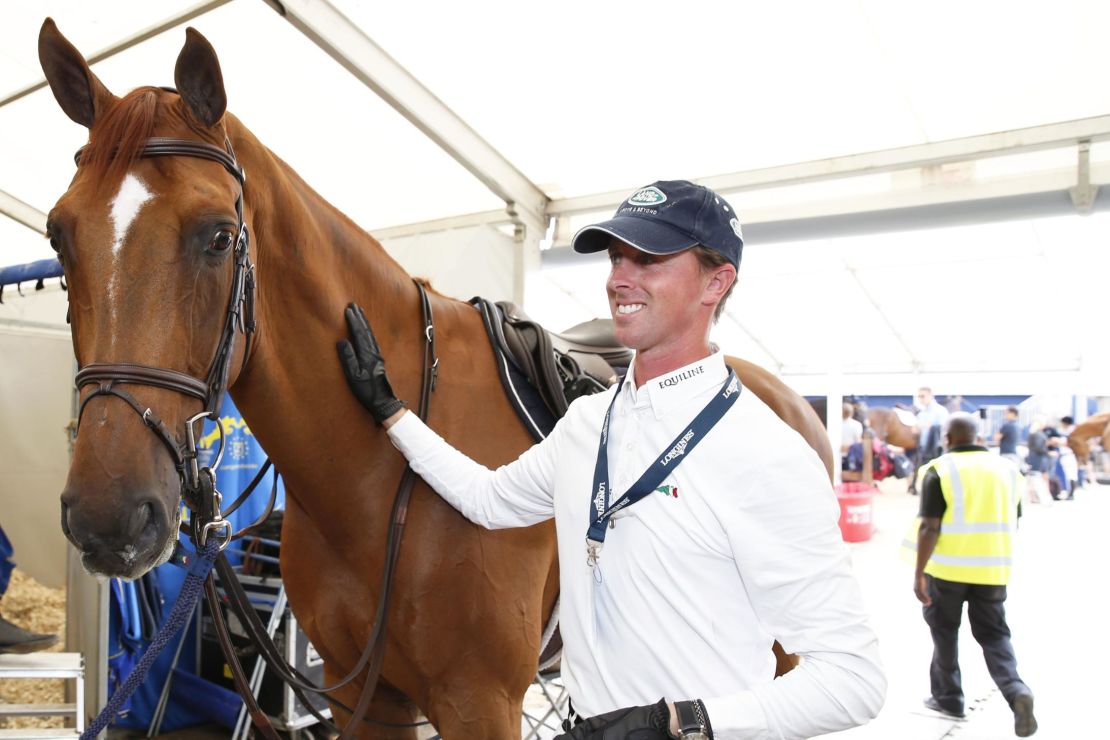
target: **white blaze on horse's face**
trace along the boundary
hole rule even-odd
[[[132,173],[128,173],[122,182],[119,190],[112,200],[109,217],[113,226],[113,242],[112,246],[113,266],[108,286],[108,296],[114,321],[116,314],[115,289],[117,285],[120,263],[120,251],[132,224],[145,204],[154,198],[154,194],[150,191],[139,177]]]
[[[114,231],[114,239],[112,249],[113,255],[118,256],[120,249],[130,227],[143,205],[154,197],[153,193],[149,190],[140,178],[132,173],[128,173],[122,182],[118,192],[112,201],[110,213]]]

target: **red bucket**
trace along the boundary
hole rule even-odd
[[[873,528],[873,496],[876,490],[874,486],[860,482],[845,482],[835,487],[836,494],[840,507],[839,527],[845,542],[863,542],[871,539]]]

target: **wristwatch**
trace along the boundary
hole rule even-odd
[[[674,703],[677,721],[679,727],[679,737],[683,740],[712,740],[712,732],[703,703],[699,700],[679,701]]]

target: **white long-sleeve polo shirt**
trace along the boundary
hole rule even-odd
[[[720,389],[728,373],[722,354],[716,354],[637,387],[631,373],[618,388],[576,400],[548,437],[494,472],[462,455],[409,413],[389,429],[390,437],[416,470],[441,496],[472,521],[489,528],[524,526],[555,517],[561,574],[562,674],[578,713],[587,716],[658,700],[704,699],[716,738],[805,738],[862,724],[877,715],[887,687],[876,644],[838,527],[838,506],[817,453],[750,391],[745,389],[731,409],[654,493],[615,514],[596,568],[587,565],[585,541],[592,501],[594,471],[604,413],[617,392],[608,443],[611,501],[618,499],[663,452]],[[797,668],[775,681],[774,639],[803,658]]]

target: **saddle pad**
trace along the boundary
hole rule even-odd
[[[534,440],[538,442],[545,438],[554,427],[556,420],[541,395],[531,384],[508,352],[506,343],[501,333],[501,327],[503,316],[501,309],[495,304],[485,299],[475,298],[471,302],[481,314],[498,370],[499,377],[508,399]]]

